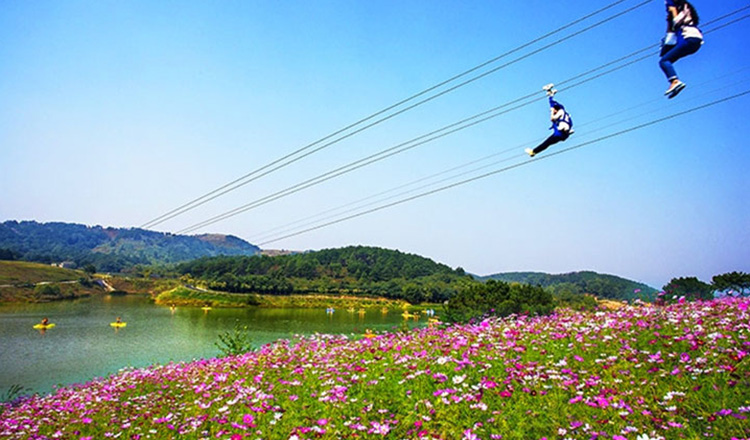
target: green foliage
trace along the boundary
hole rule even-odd
[[[10,249],[2,248],[0,248],[0,260],[4,260],[11,261],[16,259],[17,258],[15,253]]]
[[[244,354],[253,350],[252,343],[247,326],[243,326],[238,322],[236,322],[233,330],[226,331],[219,335],[219,341],[214,344],[216,345],[224,356],[232,356]]]
[[[277,295],[300,294],[335,294],[379,296],[390,299],[404,299],[413,304],[425,302],[443,302],[454,295],[459,285],[470,280],[461,270],[453,270],[449,267],[420,256],[374,247],[353,246],[348,248],[332,249],[284,256],[223,257],[203,258],[176,266],[177,272],[187,279],[194,279],[211,289],[239,293],[259,293]]]
[[[86,277],[80,277],[78,280],[78,282],[81,286],[91,288],[89,287],[93,287],[95,285],[93,281],[90,278]]]
[[[506,316],[512,314],[525,314],[534,315],[551,313],[554,308],[553,295],[541,287],[515,283],[511,284],[494,280],[490,280],[483,284],[477,283],[468,285],[459,291],[456,296],[450,299],[445,308],[446,320],[454,322],[466,322],[472,319],[488,316]]]
[[[713,294],[714,288],[709,284],[703,282],[694,277],[683,277],[679,278],[673,278],[668,284],[663,287],[664,294],[668,297],[684,297],[689,300],[700,299],[709,299],[713,298]]]
[[[724,292],[733,291],[739,294],[747,295],[750,291],[750,274],[742,272],[738,272],[732,272],[714,276],[712,279],[713,286],[716,290]]]
[[[47,297],[56,298],[61,296],[61,290],[58,285],[50,284],[39,284],[34,288],[34,292],[37,297]]]
[[[560,285],[559,289],[579,293],[588,293],[600,298],[619,300],[643,299],[648,300],[655,298],[657,290],[644,284],[614,276],[587,271],[556,275],[534,272],[514,272],[497,274],[479,278],[482,280],[493,279],[508,282],[516,282],[545,287],[554,287],[557,294]]]
[[[30,394],[31,390],[18,384],[12,384],[9,388],[5,393],[0,396],[0,402],[12,402],[17,400],[24,396]]]

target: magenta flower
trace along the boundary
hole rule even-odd
[[[480,440],[478,436],[475,434],[469,429],[468,429],[463,432],[463,436],[462,440]]]
[[[255,421],[255,417],[253,415],[249,414],[245,414],[243,417],[243,423],[245,426],[252,427],[256,427]]]

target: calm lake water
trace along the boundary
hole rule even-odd
[[[0,305],[0,399],[13,385],[19,385],[33,392],[48,393],[56,386],[83,382],[115,373],[123,367],[137,367],[203,358],[215,357],[221,353],[216,345],[219,335],[234,328],[236,321],[248,327],[253,343],[256,347],[275,340],[316,333],[347,334],[362,334],[366,328],[374,330],[391,330],[404,320],[396,310],[383,315],[379,309],[370,309],[363,315],[337,309],[331,316],[323,309],[213,309],[206,312],[199,308],[182,307],[172,311],[167,307],[155,305],[144,296],[105,296],[43,304]],[[45,317],[57,326],[43,332],[32,327]],[[128,326],[116,329],[108,325],[119,316]],[[419,325],[411,320],[410,326]]]

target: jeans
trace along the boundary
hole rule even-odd
[[[559,142],[564,141],[569,137],[569,131],[561,131],[555,130],[555,132],[551,135],[549,137],[533,150],[534,154],[537,154],[545,150],[550,146]]]
[[[677,79],[677,75],[673,65],[673,63],[682,58],[697,52],[700,48],[703,40],[699,38],[691,38],[685,39],[679,38],[678,43],[674,46],[661,57],[659,64],[664,73],[669,81]]]

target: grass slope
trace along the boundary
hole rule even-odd
[[[42,282],[56,282],[77,280],[84,275],[82,271],[60,268],[46,264],[18,261],[0,261],[0,285],[9,284],[35,283]]]
[[[0,261],[0,303],[7,302],[46,302],[64,299],[71,299],[103,292],[102,288],[93,283],[88,282],[88,275],[82,271],[59,268],[44,264],[16,261]],[[79,280],[84,280],[83,284]]]

